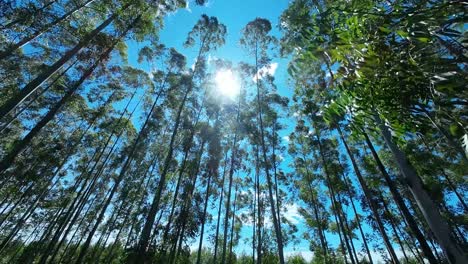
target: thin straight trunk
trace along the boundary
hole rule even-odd
[[[232,260],[232,252],[234,236],[235,215],[236,211],[237,194],[238,190],[238,186],[236,185],[234,200],[232,216],[231,230],[230,235],[230,243],[228,263],[230,264],[233,263]]]
[[[178,216],[182,221],[182,227],[180,231],[180,237],[178,241],[178,245],[172,253],[170,258],[171,262],[175,264],[178,258],[178,254],[180,253],[184,239],[184,235],[188,217],[191,206],[192,200],[199,174],[200,170],[203,153],[204,153],[205,141],[201,141],[201,147],[198,154],[197,160],[197,164],[195,170],[193,174],[193,178],[190,186],[189,187],[189,191],[183,204],[182,213]],[[175,246],[177,243],[177,236],[174,244]]]
[[[382,194],[383,193],[379,193],[379,197],[382,202],[385,211],[388,216],[389,219],[388,220],[393,231],[396,239],[400,247],[404,258],[407,263],[409,262],[405,249],[402,242],[396,229],[394,220],[392,215]]]
[[[340,127],[338,125],[337,128],[348,155],[351,161],[353,168],[363,190],[364,194],[378,226],[378,228],[381,234],[388,252],[389,253],[394,264],[399,264],[398,258],[388,237],[383,223],[377,210],[377,206],[371,196],[371,193],[360,171],[354,158],[354,156],[350,150],[342,132]]]
[[[178,109],[174,127],[172,133],[170,141],[168,148],[168,152],[165,158],[158,185],[156,189],[156,192],[152,201],[150,209],[146,218],[145,224],[144,224],[139,242],[138,251],[138,255],[135,259],[136,263],[146,263],[146,259],[147,249],[149,245],[151,235],[152,227],[154,223],[155,218],[160,206],[161,195],[166,184],[166,178],[171,164],[174,148],[175,141],[178,133],[178,129],[180,124],[182,112],[185,106],[188,96],[193,88],[193,84],[189,84],[182,100],[180,104]],[[198,69],[198,63],[200,60],[203,50],[205,46],[205,42],[208,36],[207,34],[204,38],[201,44],[200,50],[199,50],[193,72],[191,76],[191,80],[193,80],[195,70]]]
[[[200,234],[199,246],[198,247],[197,259],[196,263],[199,264],[201,263],[201,257],[203,241],[205,224],[206,219],[207,209],[209,201],[210,193],[211,181],[214,171],[211,171],[208,176],[208,180],[206,190],[204,206],[202,218],[202,224]]]
[[[255,264],[256,258],[255,260],[256,244],[256,190],[256,186],[255,175],[253,181],[252,181],[254,185],[253,188],[254,189],[252,202],[252,213],[253,217],[252,232],[252,263]]]
[[[237,151],[238,133],[238,129],[240,125],[241,99],[239,94],[237,111],[236,118],[236,124],[234,132],[234,137],[231,150],[231,154],[229,174],[228,192],[227,197],[226,205],[226,209],[224,221],[223,244],[222,254],[221,259],[221,264],[225,264],[226,257],[227,235],[228,221],[230,204],[232,185],[233,179],[233,175],[236,169],[235,166],[235,162],[237,158]]]
[[[336,200],[335,192],[332,183],[329,170],[327,164],[325,157],[324,149],[321,140],[320,132],[315,124],[314,125],[315,132],[317,140],[319,147],[319,153],[321,160],[322,165],[324,169],[324,173],[326,178],[326,182],[330,191],[329,190],[329,195],[332,206],[332,210],[335,216],[335,219],[338,225],[338,233],[340,237],[341,244],[344,257],[347,264],[345,249],[343,248],[342,235],[349,254],[350,259],[352,264],[355,264],[355,262],[346,232],[340,212],[340,210],[338,207],[338,203]]]
[[[308,183],[307,186],[309,190],[311,197],[311,202],[313,210],[314,216],[318,226],[317,227],[321,246],[325,259],[325,263],[328,263],[328,256],[327,243],[325,237],[323,233],[322,222],[319,216],[318,199],[315,197],[312,185],[312,180],[308,179],[307,178]],[[312,173],[308,165],[305,166],[306,172],[308,177],[312,177]],[[301,150],[302,158],[305,162],[306,161],[308,160],[304,152],[306,150],[302,149]],[[305,146],[306,143],[300,138],[300,143],[301,147]]]
[[[262,263],[263,255],[262,256],[263,243],[262,238],[263,240],[262,231],[263,221],[263,217],[262,213],[263,205],[261,197],[260,173],[260,166],[259,161],[260,163],[259,152],[259,147],[255,145],[255,149],[256,157],[255,155],[256,171],[256,188],[257,210],[257,263],[261,264]]]
[[[15,108],[26,99],[34,92],[56,72],[61,68],[71,59],[83,48],[91,42],[91,40],[116,19],[120,13],[130,6],[130,4],[126,4],[120,11],[115,13],[108,18],[103,22],[96,28],[85,36],[75,47],[68,51],[56,62],[21,89],[18,94],[8,100],[0,106],[0,119],[3,119],[7,115]]]
[[[188,147],[184,152],[184,156],[182,160],[182,162],[180,166],[176,184],[175,189],[173,193],[173,198],[171,203],[170,212],[168,217],[167,224],[164,230],[162,241],[162,244],[165,244],[166,241],[169,233],[172,221],[176,206],[177,198],[179,195],[180,184],[181,184],[185,169],[188,157],[190,151],[190,147]]]
[[[108,48],[101,55],[93,64],[93,65],[84,72],[78,81],[74,84],[72,88],[68,90],[65,94],[47,113],[30,131],[23,139],[15,144],[13,148],[0,162],[0,173],[4,171],[10,167],[16,158],[26,147],[32,140],[41,130],[45,126],[53,119],[58,112],[70,99],[75,93],[78,89],[89,77],[105,58],[107,58],[118,42],[133,26],[139,19],[138,17],[127,30]]]
[[[30,191],[33,189],[34,185],[35,184],[30,184],[22,193],[22,195],[16,200],[6,213],[3,210],[0,215],[2,217],[0,221],[0,226],[1,228],[4,223],[17,208],[19,204],[23,205],[22,203],[25,197],[28,196],[29,196]],[[6,210],[9,207],[5,207]]]
[[[344,226],[346,229],[347,235],[349,239],[349,243],[351,247],[354,258],[356,263],[359,264],[359,259],[357,255],[355,246],[353,240],[353,232],[350,227],[348,222],[347,217],[345,213],[342,208],[343,202],[343,200],[340,194],[341,193],[337,193],[338,199],[340,206],[340,213],[341,213],[344,224]]]
[[[147,249],[149,245],[151,235],[152,227],[154,223],[155,217],[159,209],[162,192],[166,182],[166,177],[169,170],[170,164],[172,159],[174,148],[175,140],[178,133],[178,128],[180,124],[182,111],[185,105],[188,95],[191,90],[190,86],[186,91],[183,99],[179,107],[169,146],[169,148],[164,164],[161,174],[158,186],[152,202],[151,207],[146,219],[141,235],[139,245],[139,250],[138,256],[136,260],[139,263],[146,263],[146,257]]]
[[[413,196],[429,226],[436,238],[448,260],[452,264],[461,264],[468,263],[468,259],[463,251],[450,234],[451,233],[447,222],[442,217],[437,207],[423,187],[423,184],[415,169],[408,160],[404,152],[400,150],[393,140],[387,126],[383,124],[383,123],[379,116],[375,114],[375,117],[381,131],[383,137],[387,145],[390,149],[394,157],[403,176],[403,180],[408,186]]]
[[[458,199],[465,211],[465,213],[468,213],[468,206],[465,201],[464,197],[459,193],[456,187],[450,178],[445,172],[442,168],[441,170],[443,175],[448,184],[448,185],[453,192],[454,192]]]
[[[71,17],[72,15],[80,10],[87,5],[91,3],[96,0],[88,0],[83,3],[73,8],[69,11],[57,19],[52,22],[47,24],[40,29],[29,35],[23,38],[19,41],[13,45],[9,46],[4,50],[0,52],[0,61],[12,55],[14,51],[22,47],[43,34],[49,30],[53,27],[59,24],[65,20]]]
[[[352,206],[353,211],[355,215],[359,230],[360,230],[361,237],[363,241],[364,246],[366,250],[367,255],[369,259],[370,264],[373,264],[372,256],[371,255],[368,244],[367,245],[367,240],[363,230],[362,227],[360,218],[355,206],[350,187],[351,182],[350,184],[348,181],[349,180],[346,175],[343,174],[343,181],[345,184],[346,189]]]
[[[46,191],[43,191],[40,196],[36,199],[33,205],[34,206],[29,207],[27,211],[23,213],[23,214],[20,219],[17,220],[17,224],[15,226],[10,232],[2,241],[0,245],[0,253],[3,251],[8,244],[20,230],[26,222],[26,221],[33,213],[39,201],[40,201],[44,198],[47,193]],[[51,188],[53,188],[58,182],[58,180],[52,184]]]
[[[6,129],[7,129],[10,124],[14,121],[27,109],[32,105],[34,101],[44,94],[47,91],[69,71],[78,61],[79,60],[76,60],[72,63],[55,78],[48,86],[41,91],[35,95],[35,97],[23,106],[20,111],[15,111],[13,117],[9,119],[10,120],[1,126],[0,133],[1,133]]]
[[[391,178],[376,151],[365,130],[362,130],[364,136],[367,144],[371,152],[373,157],[377,164],[377,166],[383,176],[386,183],[389,188],[393,198],[401,211],[408,225],[418,241],[423,252],[429,263],[434,264],[438,263],[433,254],[424,236],[419,229],[418,225],[413,217],[410,212],[396,186],[394,182]]]
[[[225,181],[226,169],[228,165],[227,156],[228,152],[226,151],[224,159],[224,164],[222,176],[220,192],[220,198],[218,208],[217,224],[216,226],[215,239],[214,252],[213,263],[217,264],[216,263],[218,250],[218,245],[219,229],[223,203],[224,189]]]
[[[172,201],[170,214],[169,214],[166,227],[163,234],[163,244],[165,243],[171,226],[173,216],[179,191],[180,184],[182,180],[185,170],[188,157],[191,147],[195,133],[195,128],[198,124],[202,112],[203,106],[204,105],[201,105],[198,110],[197,116],[195,121],[190,132],[189,138],[188,140],[189,144],[184,151],[184,155],[181,166],[180,166],[176,185],[173,198]]]
[[[260,131],[260,136],[262,151],[263,160],[264,164],[263,166],[266,174],[269,196],[269,200],[273,218],[273,223],[276,235],[278,251],[279,260],[280,264],[285,264],[283,249],[283,241],[280,223],[276,212],[275,203],[273,198],[272,183],[270,172],[269,164],[267,154],[267,150],[265,140],[264,124],[263,123],[261,100],[260,84],[259,81],[258,74],[256,74],[257,98],[258,111],[258,115]],[[258,51],[257,44],[256,42],[255,53],[255,64],[256,72],[258,72]]]
[[[135,140],[129,153],[126,158],[118,177],[115,181],[114,185],[109,196],[106,201],[100,213],[94,226],[81,250],[78,258],[76,263],[81,263],[86,255],[86,252],[91,242],[93,236],[101,222],[104,216],[105,212],[117,190],[120,183],[123,179],[125,175],[127,170],[129,167],[132,160],[137,147],[138,147],[139,143],[145,132],[145,130],[151,118],[153,112],[158,101],[160,95],[163,89],[161,89],[150,110],[143,125],[142,126]]]
[[[232,150],[231,153],[231,158],[229,174],[228,191],[227,196],[227,200],[225,206],[224,228],[223,237],[223,246],[221,259],[221,263],[224,264],[226,263],[226,258],[227,240],[229,220],[230,203],[232,191],[233,176],[234,172],[235,161],[234,161],[237,155],[237,133],[235,133]]]
[[[32,18],[33,18],[39,14],[44,10],[59,0],[53,0],[49,2],[48,2],[38,9],[33,11],[35,12],[31,14],[29,14],[31,15],[27,18],[19,18],[15,20],[11,21],[5,25],[4,24],[1,28],[0,26],[0,30],[3,30],[13,26],[19,23],[25,22],[28,18]]]
[[[277,215],[279,226],[281,226],[281,215],[279,193],[277,171],[276,158],[276,154],[275,152],[277,144],[276,139],[276,134],[275,136],[276,130],[276,121],[273,126],[273,139],[272,146],[273,168],[274,177],[275,193],[276,201]]]

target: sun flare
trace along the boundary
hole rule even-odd
[[[232,70],[221,70],[216,73],[215,79],[216,85],[218,92],[224,96],[231,98],[232,98],[236,97],[239,93],[239,83]]]

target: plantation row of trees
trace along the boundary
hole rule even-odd
[[[192,66],[181,52],[162,44],[158,37],[166,15],[186,6],[186,1],[75,0],[19,1],[6,0],[0,3],[0,188],[0,263],[307,263],[300,255],[289,255],[286,249],[306,240],[313,255],[311,263],[467,263],[468,206],[466,201],[468,161],[467,92],[466,3],[451,1],[330,1],[294,0],[279,18],[281,37],[273,36],[271,21],[257,17],[243,27],[239,44],[246,59],[236,65],[221,59],[209,59],[209,55],[224,44],[228,29],[218,18],[203,15],[188,34],[184,46],[197,54]],[[274,77],[265,73],[277,52],[290,60],[289,70],[292,100],[278,94]],[[236,72],[239,92],[235,97],[220,96],[215,74],[224,71]],[[127,44],[135,42],[143,43],[138,55],[138,67],[127,62]],[[291,207],[297,207],[302,220],[299,224],[290,218]],[[280,135],[291,123],[294,128],[285,141]]]

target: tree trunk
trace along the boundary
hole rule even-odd
[[[459,264],[468,263],[468,259],[465,255],[463,251],[450,235],[450,230],[447,223],[440,214],[438,209],[424,188],[423,184],[416,171],[405,155],[392,140],[391,135],[386,125],[385,126],[378,115],[374,115],[381,131],[383,137],[387,145],[390,149],[394,157],[403,176],[403,180],[407,184],[427,222],[432,231],[437,239],[447,258],[451,264]]]
[[[377,206],[371,196],[371,193],[358,167],[353,155],[348,146],[340,127],[338,125],[337,128],[348,155],[351,161],[353,168],[362,188],[367,201],[375,219],[385,244],[386,248],[389,253],[394,264],[399,264],[398,258],[388,237],[383,223],[377,210]]]
[[[3,119],[7,115],[15,108],[26,99],[35,91],[57,71],[61,68],[83,48],[90,43],[91,40],[99,33],[109,25],[117,18],[119,13],[116,12],[108,18],[103,22],[96,28],[84,37],[75,47],[68,51],[56,62],[34,79],[31,81],[13,97],[7,100],[0,108],[0,119]],[[131,5],[128,4],[119,11],[123,11]],[[134,24],[135,22],[131,23]]]
[[[319,147],[319,153],[321,160],[322,165],[324,169],[324,173],[326,178],[326,182],[329,189],[329,195],[332,206],[332,211],[334,212],[335,220],[338,226],[338,233],[340,238],[343,256],[345,260],[345,263],[347,263],[346,254],[343,243],[343,238],[349,254],[350,259],[352,264],[355,264],[355,262],[351,249],[348,238],[346,234],[346,231],[344,227],[339,208],[338,207],[338,203],[335,197],[335,192],[332,184],[330,175],[325,157],[323,146],[322,147],[320,132],[314,124],[314,128],[316,133],[317,140]]]
[[[80,10],[87,5],[91,3],[96,0],[88,0],[83,3],[77,6],[54,21],[45,25],[39,30],[30,35],[23,38],[19,41],[11,46],[7,46],[6,50],[0,51],[0,60],[2,60],[12,55],[14,51],[22,47],[43,34],[53,27],[59,24],[70,17],[75,13]]]
[[[343,174],[343,179],[352,207],[358,226],[364,246],[366,250],[367,255],[369,259],[369,263],[372,264],[373,264],[373,260],[368,246],[366,237],[362,228],[361,221],[358,213],[355,206],[350,187],[350,183],[348,181],[347,177],[344,175]]]
[[[139,16],[114,43],[102,53],[100,57],[94,62],[92,66],[85,71],[80,78],[76,83],[74,83],[73,87],[67,91],[60,101],[56,103],[38,123],[30,131],[23,139],[15,144],[13,148],[0,162],[0,173],[8,169],[16,158],[24,149],[39,132],[45,126],[54,118],[57,113],[74,94],[78,89],[89,77],[105,58],[107,58],[118,42],[128,32],[139,19]]]
[[[218,246],[219,229],[221,216],[223,200],[224,192],[225,177],[226,173],[226,169],[228,165],[227,156],[228,152],[226,150],[224,161],[225,161],[222,176],[220,192],[220,197],[218,209],[217,223],[216,228],[215,237],[214,254],[213,259],[213,263],[217,263],[216,260],[217,260]]]
[[[229,256],[228,261],[229,264],[233,263],[232,261],[232,257],[233,253],[232,253],[234,234],[235,217],[236,209],[237,195],[238,187],[236,183],[236,185],[233,209],[232,218],[230,240]]]
[[[196,263],[199,264],[201,263],[201,256],[203,241],[205,224],[206,218],[207,210],[209,199],[210,194],[211,180],[213,172],[214,171],[211,171],[208,176],[208,180],[206,189],[205,200],[202,218],[202,224],[200,234],[199,246],[198,247],[197,259]]]
[[[365,130],[362,130],[366,141],[367,145],[371,151],[373,157],[377,164],[377,166],[383,176],[386,183],[389,188],[393,198],[401,211],[408,225],[418,241],[423,252],[429,263],[434,264],[438,263],[433,254],[425,238],[421,232],[414,218],[411,214],[396,186],[385,168],[372,143]]]
[[[258,80],[258,73],[256,76],[257,96],[258,116],[260,131],[260,139],[262,150],[263,162],[264,162],[263,166],[266,174],[269,196],[270,208],[272,213],[273,219],[273,223],[276,235],[278,251],[278,255],[280,264],[285,264],[283,249],[283,240],[282,236],[281,227],[277,216],[275,203],[273,198],[272,183],[270,172],[269,164],[267,154],[267,150],[265,142],[265,137],[263,119],[262,115],[261,96],[259,78]],[[255,53],[255,64],[256,72],[258,72],[258,55],[257,46],[256,44]]]
[[[197,165],[193,174],[193,178],[190,186],[189,187],[189,191],[183,204],[182,211],[178,218],[182,221],[182,227],[180,231],[180,236],[179,241],[178,239],[178,245],[172,253],[170,258],[171,262],[175,264],[178,258],[178,254],[179,254],[181,250],[184,237],[187,220],[191,206],[190,206],[195,189],[201,165],[202,156],[204,152],[205,142],[206,141],[202,141],[201,144],[197,159]],[[177,243],[173,243],[176,245]]]
[[[380,199],[381,200],[384,207],[384,209],[389,218],[388,220],[395,236],[395,238],[397,241],[400,247],[404,258],[407,263],[409,262],[405,249],[402,242],[396,229],[395,224],[393,217],[393,216],[388,208],[387,204],[382,194],[383,193],[379,193]]]

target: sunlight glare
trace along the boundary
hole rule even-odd
[[[236,97],[239,93],[239,83],[232,70],[221,70],[216,73],[215,80],[217,88],[218,91],[223,95],[227,97],[232,98]]]

